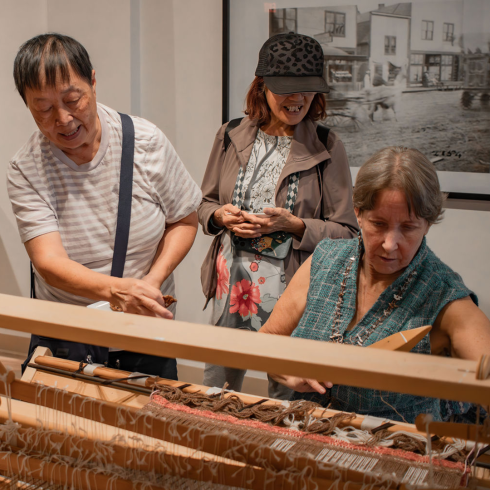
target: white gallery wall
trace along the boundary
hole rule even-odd
[[[49,31],[56,31],[76,37],[87,48],[96,70],[98,100],[119,111],[140,115],[152,121],[166,133],[193,177],[200,184],[215,134],[221,124],[221,46],[222,0],[216,0],[35,0],[0,0],[0,93],[2,110],[0,114],[0,293],[28,296],[29,287],[29,261],[19,238],[7,194],[5,180],[9,160],[35,129],[31,116],[15,90],[12,75],[12,65],[18,47],[32,36]],[[445,220],[429,232],[429,244],[441,258],[462,275],[467,285],[478,294],[482,309],[490,317],[490,301],[487,282],[490,275],[490,260],[487,253],[490,240],[490,207],[486,204],[463,203],[451,204],[458,209],[447,209]],[[204,300],[200,284],[200,267],[211,241],[200,230],[193,248],[176,272],[178,307],[178,319],[206,324],[208,313],[202,311]],[[0,334],[0,351],[11,335],[3,330]]]

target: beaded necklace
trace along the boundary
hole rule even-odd
[[[397,307],[397,303],[401,300],[409,285],[418,273],[414,270],[410,273],[396,293],[393,295],[393,299],[388,306],[370,327],[364,327],[355,337],[352,342],[345,342],[344,333],[340,333],[339,325],[342,321],[342,309],[347,281],[352,269],[356,256],[350,258],[345,270],[342,274],[343,278],[339,295],[336,304],[334,315],[332,335],[330,336],[330,340],[335,343],[348,343],[362,346],[365,341],[374,331],[391,313]],[[362,248],[361,244],[363,240],[359,234],[359,239],[358,256],[361,257]]]

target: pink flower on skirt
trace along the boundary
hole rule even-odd
[[[230,277],[229,271],[227,268],[227,261],[220,252],[218,255],[216,263],[217,274],[216,299],[222,299],[222,295],[229,292],[229,275]]]
[[[230,296],[230,313],[234,313],[238,312],[242,317],[246,317],[249,314],[256,314],[258,311],[257,304],[261,303],[259,287],[253,283],[245,279],[243,279],[236,283],[232,288]]]
[[[258,269],[258,264],[256,262],[252,262],[250,265],[250,269],[252,272],[256,272]]]

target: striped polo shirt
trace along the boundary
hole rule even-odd
[[[50,142],[40,131],[36,131],[11,160],[8,171],[8,191],[22,243],[49,232],[59,232],[64,247],[70,259],[96,272],[110,275],[113,255],[118,204],[122,135],[122,127],[118,112],[98,103],[98,115],[101,123],[102,133],[99,150],[91,162],[78,165]],[[155,125],[141,118],[132,116],[135,129],[135,142],[131,224],[124,276],[140,279],[147,274],[167,224],[175,223],[197,209],[201,199],[201,191],[188,173],[170,142]],[[36,272],[36,296],[40,299],[86,306],[94,300],[74,295],[51,286]],[[172,294],[175,288],[172,275],[162,286],[163,294]]]

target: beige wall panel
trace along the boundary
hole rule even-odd
[[[141,115],[155,124],[162,130],[174,145],[177,137],[176,124],[176,103],[175,92],[176,88],[175,65],[175,54],[176,50],[174,28],[174,9],[172,0],[146,0],[141,3],[140,17],[141,47]]]
[[[81,2],[77,0],[47,0],[47,8],[48,30],[72,36],[83,44],[90,56],[93,65],[96,71],[98,101],[122,112],[131,113],[131,103],[130,94],[131,90],[130,53],[131,37],[130,0],[85,0]]]

